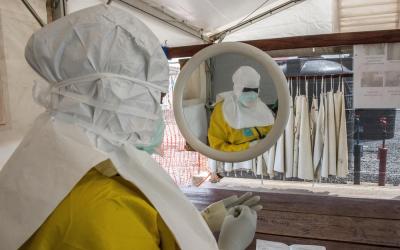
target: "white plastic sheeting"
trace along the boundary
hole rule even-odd
[[[396,0],[338,0],[338,24],[340,32],[345,32],[366,31],[375,30],[396,29],[400,28],[400,1]]]
[[[400,27],[400,2],[396,0],[307,0],[283,10],[232,33],[228,34],[223,41],[238,41],[309,35],[330,33],[339,31],[344,32],[386,29],[395,29]],[[171,14],[178,19],[200,30],[208,36],[219,32],[254,16],[288,1],[286,0],[255,0],[251,1],[229,0],[198,1],[194,0],[141,0],[147,4]],[[122,6],[128,9],[152,29],[162,44],[166,41],[168,46],[172,47],[204,43],[201,39],[196,37],[135,9],[120,4],[116,1],[111,4]],[[103,0],[68,0],[67,9],[68,13],[97,4],[106,2]],[[39,2],[45,0],[30,0],[34,2]],[[135,0],[123,0],[129,2]]]
[[[332,6],[332,0],[307,0],[283,11],[266,18],[263,20],[231,34],[227,35],[224,41],[232,41],[251,40],[271,38],[297,36],[330,33],[332,32],[332,21],[333,17]]]
[[[158,38],[161,44],[167,43],[166,44],[171,47],[174,46],[179,46],[199,44],[204,42],[200,39],[182,31],[168,24],[137,10],[132,8],[125,5],[120,4],[116,1],[111,4],[129,11],[149,27]],[[71,13],[78,10],[106,2],[103,0],[69,0],[67,3],[67,13]]]
[[[203,1],[193,0],[145,0],[143,1],[160,9],[165,9],[189,23],[194,26],[203,29],[205,34],[207,35],[223,29],[224,27],[234,25],[238,23],[251,13],[250,17],[270,8],[275,2],[283,2],[286,0],[271,0],[267,1],[263,0],[254,0],[250,1],[236,0],[207,0]],[[252,12],[258,8],[260,9],[253,13]]]
[[[308,0],[291,7],[235,32],[227,35],[224,41],[237,41],[306,35],[328,33],[332,33],[332,0]],[[230,1],[224,0],[206,1],[184,0],[180,1],[172,0],[144,0],[149,4],[159,9],[165,9],[179,19],[203,30],[205,35],[210,35],[237,24],[245,18],[250,18],[253,16],[285,2],[287,0],[271,0],[253,13],[265,0],[244,1],[236,0]],[[168,24],[137,10],[118,3],[118,0],[111,4],[128,9],[149,27],[157,36],[162,44],[167,40],[167,45],[171,47],[198,44],[204,43],[203,41]],[[67,3],[67,11],[68,13],[97,4],[105,2],[103,0],[69,0]]]
[[[32,124],[34,119],[43,109],[34,103],[32,97],[32,91],[33,81],[40,78],[29,66],[26,62],[24,56],[24,50],[26,43],[33,32],[41,27],[24,6],[21,1],[9,0],[1,0],[0,5],[0,37],[2,46],[1,50],[5,52],[3,57],[0,58],[0,66],[6,74],[6,77],[2,76],[1,80],[4,80],[0,84],[7,85],[8,105],[10,108],[10,119],[6,128],[0,128],[0,170],[20,142],[23,136]]]

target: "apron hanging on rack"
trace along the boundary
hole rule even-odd
[[[278,141],[276,145],[275,159],[274,164],[274,170],[275,172],[284,173],[284,134],[282,134]]]
[[[328,174],[334,176],[336,175],[336,169],[337,165],[336,160],[336,136],[335,111],[333,95],[333,89],[332,76],[331,79],[331,87],[330,91],[327,92],[327,117],[328,117],[327,121],[328,133]]]
[[[319,103],[318,114],[316,122],[315,136],[313,154],[314,177],[319,177],[321,174],[321,166],[324,147],[325,122],[325,116],[324,99],[324,95],[323,88],[324,80],[322,77],[321,82],[320,101]]]
[[[263,177],[267,172],[266,165],[267,164],[265,164],[263,159],[263,155],[261,155],[257,157],[257,161],[255,174],[258,175],[260,175],[262,179]]]
[[[293,106],[293,99],[292,95],[293,91],[292,79],[290,79],[289,84],[290,89],[289,108],[289,116],[287,124],[285,130],[285,177],[288,178],[292,178],[293,176],[293,157],[294,135],[294,127]]]
[[[298,177],[298,168],[299,150],[299,146],[300,128],[301,108],[300,98],[299,93],[299,81],[297,77],[296,79],[296,94],[294,104],[295,115],[294,118],[294,145],[293,150],[294,148],[293,159],[293,172],[292,170],[293,177]]]
[[[324,90],[321,96],[323,107],[324,118],[323,121],[323,133],[324,131],[323,138],[323,152],[321,160],[321,164],[320,177],[328,178],[329,174],[329,139],[328,118],[328,100],[326,90],[326,82],[324,78],[322,80],[322,86]],[[322,109],[320,109],[320,112],[322,112]]]
[[[233,163],[233,170],[236,171],[240,170],[244,170],[249,171],[247,170],[252,170],[253,166],[253,159],[251,160],[249,160],[241,162],[237,162]]]
[[[267,151],[263,154],[263,156],[265,163],[267,166],[267,173],[270,177],[270,178],[274,177],[274,170],[275,152],[275,145],[274,145]]]
[[[305,83],[306,95],[300,95],[298,104],[300,104],[299,109],[301,113],[300,122],[300,128],[298,148],[298,178],[306,180],[313,180],[314,175],[312,157],[311,145],[310,124],[309,116],[308,99],[308,82],[305,78]]]
[[[285,149],[284,146],[285,135],[283,132],[282,134],[279,138],[276,144],[275,153],[274,167],[273,167],[275,172],[284,173],[285,160],[284,149]]]
[[[343,83],[344,79],[341,79],[341,102],[340,123],[339,127],[338,146],[338,150],[337,171],[337,176],[340,177],[345,177],[349,174],[348,167],[348,155],[347,134],[346,120],[345,105],[345,100]]]
[[[224,162],[223,167],[224,165],[224,171],[229,173],[233,171],[233,163]]]
[[[336,142],[338,142],[339,138],[339,131],[341,115],[340,116],[341,111],[342,101],[342,93],[339,85],[337,89],[337,91],[333,94],[334,104],[335,123],[335,130],[336,138]],[[339,77],[339,84],[340,86],[340,79]],[[336,148],[338,148],[337,146]],[[333,93],[333,90],[332,91]]]
[[[313,93],[313,97],[311,105],[310,116],[310,124],[311,138],[311,142],[312,150],[314,150],[315,139],[317,122],[318,118],[318,100],[316,92],[317,92],[317,84],[316,79],[314,76]]]

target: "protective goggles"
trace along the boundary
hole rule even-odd
[[[243,88],[242,92],[253,92],[258,93],[259,92],[259,88],[250,88],[244,87],[246,88]]]

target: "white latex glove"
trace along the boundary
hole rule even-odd
[[[251,141],[249,144],[249,147],[252,147],[256,145],[256,143],[257,145],[259,141],[257,140],[253,140],[255,141]]]
[[[244,205],[249,207],[256,212],[262,210],[262,205],[259,204],[260,196],[253,196],[251,192],[247,192],[241,196],[233,195],[217,202],[213,203],[201,212],[202,215],[209,227],[212,232],[219,232],[222,224],[227,214],[229,209],[235,206],[240,205]]]
[[[219,236],[218,245],[220,250],[245,250],[251,243],[254,237],[256,231],[257,217],[257,212],[247,206],[240,205],[234,207],[229,210],[227,215],[224,220],[221,228],[221,232]]]

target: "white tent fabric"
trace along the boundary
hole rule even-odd
[[[236,32],[227,35],[224,41],[236,41],[282,37],[328,33],[332,33],[332,10],[331,5],[333,0],[307,0],[275,14]],[[209,35],[223,30],[240,22],[245,18],[247,19],[261,13],[287,1],[285,0],[271,0],[264,4],[265,0],[245,1],[236,0],[232,1],[223,0],[209,1],[200,1],[186,0],[182,1],[170,0],[145,0],[145,2],[158,8],[163,8],[188,23],[203,30],[205,35]],[[203,43],[203,41],[163,22],[132,8],[127,7],[115,1],[111,4],[127,8],[147,25],[158,37],[162,44],[166,40],[169,47],[197,44]],[[100,3],[104,3],[104,0],[69,0],[67,11],[69,13]],[[124,0],[128,2],[131,0]]]
[[[276,13],[276,14],[266,18],[263,20],[236,32],[227,35],[224,41],[230,41],[253,40],[260,39],[284,37],[308,35],[331,33],[333,28],[332,23],[333,16],[332,11],[332,0],[307,0],[281,12]]]
[[[178,29],[156,19],[144,13],[132,8],[127,7],[124,5],[120,4],[116,1],[111,4],[129,11],[149,27],[158,38],[161,44],[167,42],[167,46],[179,46],[199,44],[204,42],[200,39],[184,32]],[[66,3],[68,4],[67,13],[71,13],[81,9],[96,5],[101,4],[105,2],[104,0],[70,0]]]
[[[206,35],[222,30],[224,27],[233,25],[239,22],[249,14],[260,6],[262,6],[258,11],[250,15],[250,17],[270,8],[277,3],[286,1],[284,0],[268,0],[270,1],[260,0],[245,1],[239,0],[228,0],[230,1],[222,0],[204,1],[188,0],[142,0],[145,2],[156,7],[168,10],[168,11],[181,18],[192,25],[203,29]]]
[[[25,7],[21,1],[9,0],[1,0],[0,7],[0,56],[0,70],[1,74],[0,81],[0,88],[5,89],[9,108],[10,118],[5,128],[0,125],[0,170],[21,141],[23,136],[29,129],[32,124],[34,119],[43,109],[33,102],[32,95],[32,86],[33,80],[40,78],[25,61],[24,52],[25,45],[32,33],[40,28],[40,26]],[[45,14],[45,9],[40,12]],[[38,8],[38,14],[40,9]]]
[[[396,0],[308,0],[296,4],[232,33],[228,34],[223,41],[237,41],[308,35],[341,32],[387,29],[395,29],[400,27],[400,3]],[[201,30],[207,36],[220,32],[241,22],[282,4],[289,0],[257,0],[251,1],[229,0],[199,1],[191,0],[142,0],[140,1],[172,15],[177,19]],[[162,44],[167,40],[167,45],[171,47],[204,43],[202,40],[144,13],[114,1],[111,4],[128,9],[152,29]],[[106,2],[103,0],[68,0],[67,9],[68,13],[97,4]],[[33,3],[45,0],[29,0]],[[128,3],[135,0],[123,0]]]
[[[341,0],[338,5],[338,31],[343,32],[367,31],[374,30],[396,29],[400,28],[400,2],[397,0]]]

